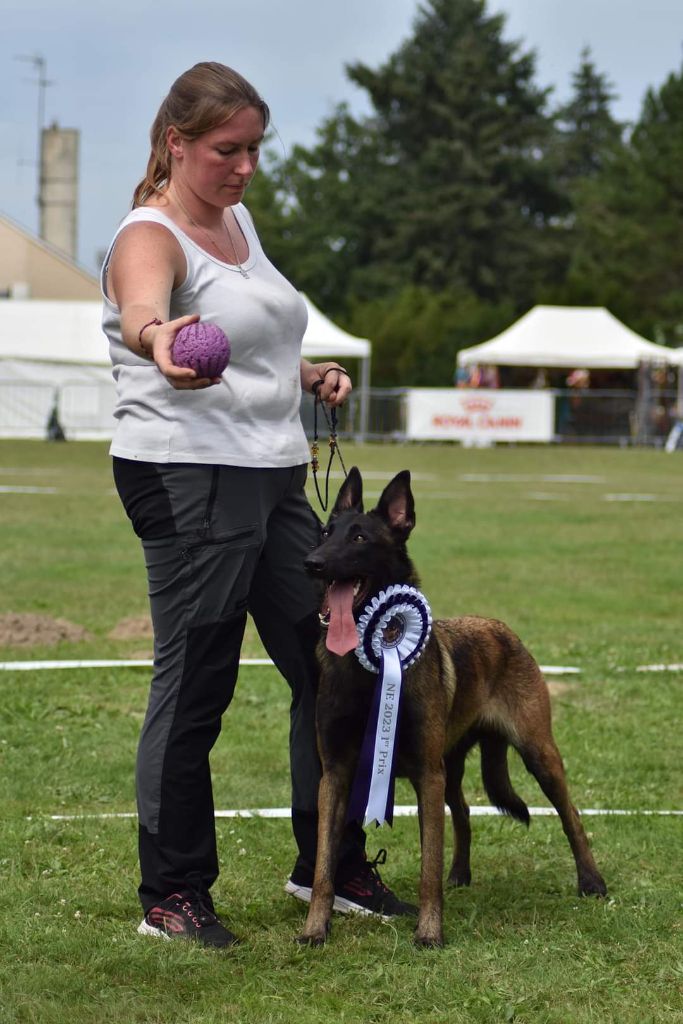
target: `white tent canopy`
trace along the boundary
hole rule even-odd
[[[371,355],[371,344],[369,340],[356,337],[343,330],[326,317],[322,313],[305,294],[301,293],[308,309],[308,323],[302,346],[302,354],[305,358],[334,357],[355,357],[368,362]]]
[[[48,360],[63,363],[81,363],[93,365],[109,365],[108,347],[101,328],[102,306],[101,302],[79,302],[27,300],[0,301],[0,359]],[[342,356],[369,360],[371,353],[371,341],[352,336],[337,326],[320,312],[306,296],[301,294],[308,308],[309,319],[301,354],[306,358]]]
[[[114,392],[107,343],[101,327],[102,303],[95,301],[0,300],[0,436],[43,437],[47,415],[56,399],[69,437],[106,437],[112,434]],[[361,368],[359,385],[361,434],[366,426],[371,352],[371,341],[350,335],[324,316],[303,294],[308,309],[309,319],[302,347],[302,356],[312,359],[359,359]]]
[[[670,354],[669,359],[670,363],[676,366],[683,368],[683,347],[679,348],[670,350]]]
[[[635,369],[640,362],[657,360],[671,362],[672,349],[645,340],[623,324],[606,309],[598,307],[539,306],[532,309],[499,335],[486,342],[457,352],[458,365],[465,366],[474,364],[550,368]]]

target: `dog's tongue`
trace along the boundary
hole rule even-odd
[[[342,656],[356,648],[358,644],[358,636],[355,622],[352,611],[353,601],[353,582],[337,582],[329,588],[327,597],[329,606],[330,618],[326,641],[327,649],[333,653]]]

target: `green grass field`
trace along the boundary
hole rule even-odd
[[[144,669],[94,669],[0,672],[0,872],[4,894],[0,923],[0,1022],[45,1024],[319,1024],[451,1024],[513,1021],[532,1024],[683,1022],[682,871],[683,818],[671,816],[587,817],[585,823],[611,896],[601,901],[576,898],[574,864],[556,818],[536,817],[529,831],[502,817],[473,818],[473,887],[445,893],[445,950],[417,951],[408,919],[390,925],[335,916],[331,942],[322,950],[302,949],[293,942],[306,910],[282,891],[295,852],[287,820],[218,819],[222,872],[215,889],[216,904],[244,944],[227,954],[139,937],[135,822],[101,815],[134,810],[132,769],[150,672]],[[683,541],[683,457],[650,450],[518,447],[476,450],[450,446],[345,446],[342,455],[366,473],[366,505],[395,471],[413,471],[418,525],[409,545],[435,616],[480,613],[507,620],[544,665],[578,667],[580,674],[550,678],[556,732],[576,806],[596,809],[681,810],[681,671],[637,671],[640,665],[683,663],[681,552]],[[37,626],[31,645],[13,646],[4,629],[0,661],[151,657],[151,641],[142,633],[110,635],[121,622],[147,615],[142,554],[113,492],[106,445],[0,441],[0,625],[10,613],[66,620],[86,631],[81,639],[50,644]],[[287,690],[270,667],[245,667],[213,758],[215,797],[218,808],[276,807],[288,805]],[[404,898],[416,898],[419,867],[417,819],[403,818],[368,837],[368,851],[389,850],[384,877]],[[531,806],[546,802],[514,754],[511,761],[514,784]],[[474,757],[467,771],[466,791],[471,804],[486,804]],[[253,630],[247,637],[244,655],[262,654]],[[409,786],[398,783],[397,803],[415,802]]]

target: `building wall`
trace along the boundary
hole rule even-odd
[[[0,215],[0,297],[9,298],[67,300],[100,300],[98,279],[71,261],[65,255]]]

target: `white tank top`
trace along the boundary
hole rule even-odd
[[[309,461],[308,447],[299,414],[301,394],[300,375],[301,342],[307,325],[307,310],[302,297],[265,257],[247,210],[241,204],[232,208],[249,247],[249,257],[242,265],[250,276],[244,278],[238,268],[210,256],[157,208],[137,207],[122,221],[102,267],[101,284],[104,298],[103,329],[108,339],[117,396],[114,414],[117,424],[109,453],[122,458],[153,462],[185,462],[255,467],[288,467]],[[228,336],[231,346],[231,360],[219,384],[199,391],[175,390],[154,364],[134,354],[122,341],[119,309],[106,296],[106,272],[117,236],[125,226],[142,221],[153,221],[166,227],[177,239],[185,256],[187,271],[184,283],[171,294],[170,319],[197,312],[202,320],[218,324]]]

